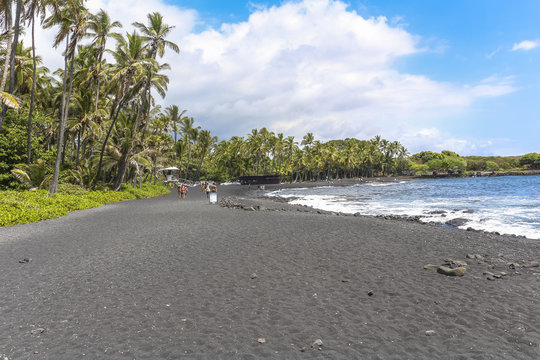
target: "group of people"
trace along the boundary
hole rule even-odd
[[[188,184],[184,183],[178,185],[178,195],[180,199],[185,199],[189,190],[189,188]]]
[[[217,193],[217,187],[215,184],[206,182],[201,182],[201,187],[204,194],[205,192],[208,199],[210,195],[210,193]],[[189,185],[186,183],[182,183],[178,185],[178,193],[179,199],[184,199],[186,198],[189,191]]]
[[[201,184],[201,188],[204,194],[205,192],[208,199],[210,193],[217,193],[217,186],[214,184],[213,183],[211,184],[207,182],[202,182]]]

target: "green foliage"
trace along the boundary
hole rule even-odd
[[[459,157],[461,156],[456,153],[448,150],[443,150],[441,153],[442,156],[447,157]]]
[[[21,188],[20,183],[11,172],[17,165],[26,162],[27,158],[27,127],[26,123],[28,114],[16,114],[10,113],[6,117],[0,135],[0,190],[9,189],[17,189]],[[32,151],[32,156],[37,157],[41,154],[41,148],[39,144],[39,137],[34,136],[31,141]]]
[[[413,160],[418,161],[422,164],[425,164],[432,160],[441,160],[443,157],[443,155],[435,152],[429,151],[424,151],[419,153],[418,153],[411,156],[412,161]]]
[[[463,170],[466,168],[467,164],[466,160],[458,156],[446,156],[443,160],[443,169],[446,170],[454,170],[456,169]]]
[[[25,164],[21,164],[17,165],[15,169],[11,170],[11,172],[17,179],[20,182],[29,189],[35,188],[44,189],[48,188],[51,177],[52,177],[51,170],[44,160],[39,159],[34,163],[29,165]]]
[[[489,171],[497,171],[499,170],[499,166],[496,162],[492,161],[486,161],[486,170]]]
[[[430,169],[429,169],[428,165],[424,164],[419,164],[414,162],[410,162],[412,163],[410,169],[410,171],[414,174],[418,174],[416,175],[428,173]]]
[[[472,160],[468,160],[466,170],[469,171],[482,171],[486,170],[486,161],[484,160],[478,160],[470,159]]]
[[[429,161],[425,164],[430,170],[435,171],[444,170],[442,171],[455,170],[457,169],[462,170],[466,169],[467,164],[466,160],[458,156],[446,156],[441,154],[443,158],[435,158]],[[451,153],[450,151],[446,153]]]
[[[540,154],[536,153],[529,153],[524,155],[520,158],[519,163],[520,165],[525,166],[531,169],[540,169]]]
[[[489,171],[506,170],[515,169],[520,167],[519,160],[515,157],[486,156],[469,156],[464,158],[467,160],[467,171]],[[492,170],[488,169],[488,161],[497,164],[497,170]],[[495,165],[491,164],[491,169],[495,169]]]
[[[108,203],[133,199],[152,197],[169,193],[169,191],[164,185],[152,185],[145,182],[140,189],[125,185],[121,191],[88,191],[79,186],[68,184],[63,184],[59,186],[59,193],[55,194],[48,194],[46,190],[30,191],[6,191],[0,192],[0,227],[26,223],[34,222],[46,219],[56,218],[65,215],[71,211],[92,208]]]
[[[72,195],[81,196],[86,195],[90,193],[91,192],[82,186],[77,185],[68,183],[63,183],[58,185],[58,193]]]

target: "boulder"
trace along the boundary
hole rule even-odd
[[[454,218],[456,219],[452,219],[445,222],[446,225],[457,227],[465,225],[470,220],[463,218]]]
[[[437,272],[448,276],[462,276],[464,275],[466,271],[466,267],[451,268],[444,266],[440,266],[437,268]]]

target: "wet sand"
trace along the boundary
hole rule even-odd
[[[256,191],[239,186],[220,187],[220,197],[243,207],[231,208],[209,205],[200,190],[192,188],[187,200],[178,200],[176,193],[152,199],[130,201],[77,212],[62,218],[0,229],[0,354],[12,359],[316,359],[536,359],[540,357],[540,269],[533,263],[540,260],[540,241],[453,230],[411,222],[326,214],[274,201],[256,199]],[[464,277],[445,276],[423,265],[466,262]]]

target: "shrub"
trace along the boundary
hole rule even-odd
[[[497,171],[499,170],[499,166],[496,162],[492,161],[486,161],[486,170],[489,171]]]
[[[69,184],[59,184],[59,193],[55,194],[48,194],[46,190],[30,191],[6,191],[0,192],[0,227],[33,222],[46,219],[56,218],[65,215],[71,211],[91,208],[100,206],[107,203],[115,202],[139,198],[146,198],[170,193],[168,189],[162,185],[143,184],[141,189],[132,187],[128,185],[123,186],[123,190],[118,192],[110,191],[89,191],[80,186]]]

